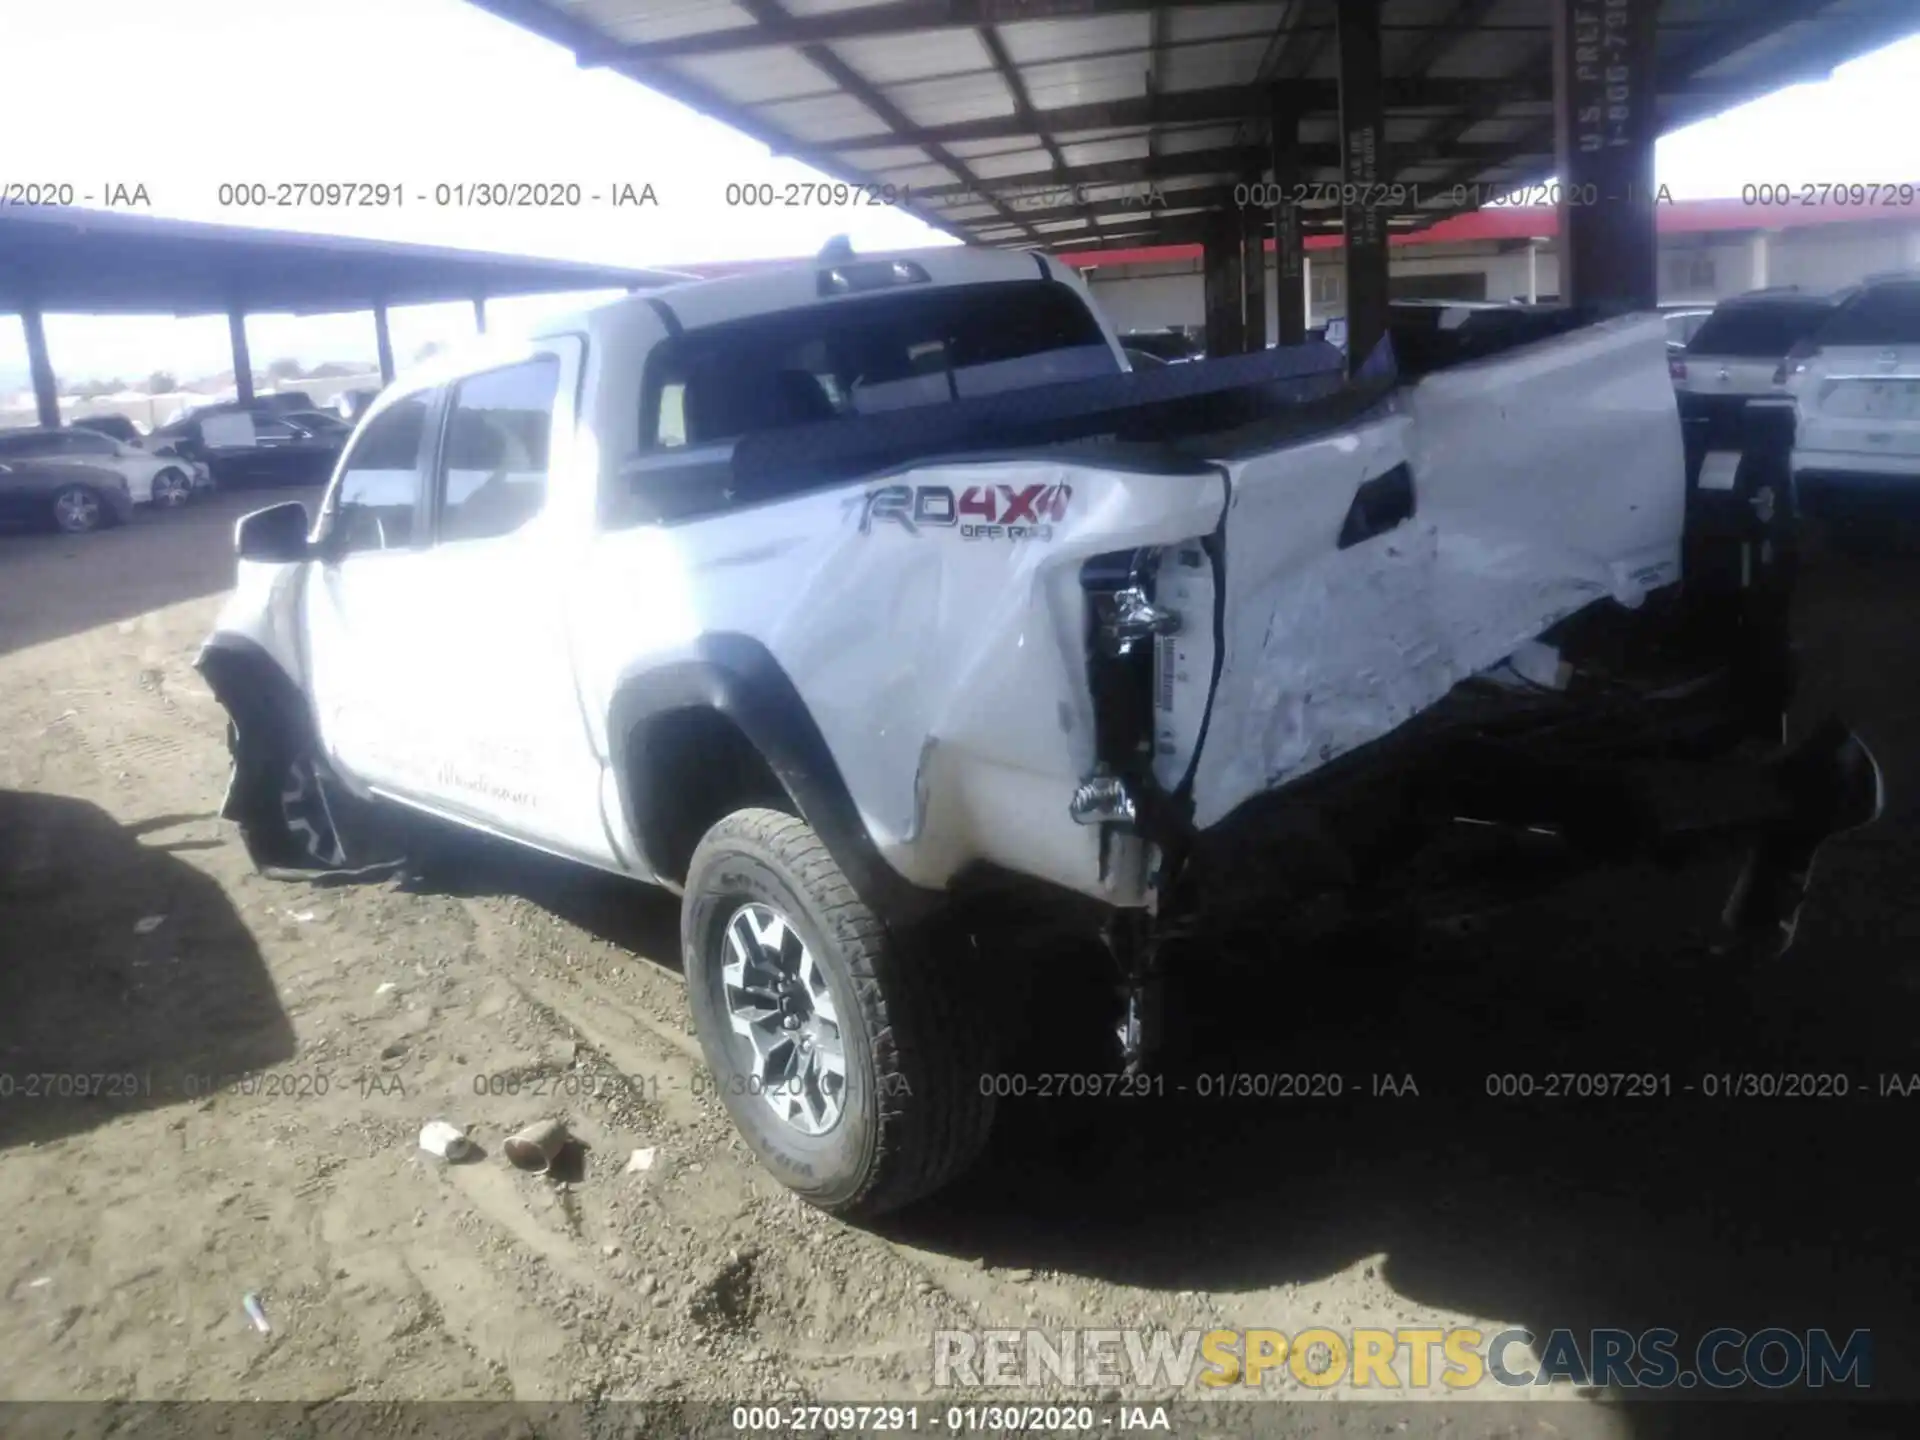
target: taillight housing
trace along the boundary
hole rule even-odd
[[[1773,384],[1784,385],[1790,377],[1804,370],[1807,364],[1819,351],[1819,346],[1808,340],[1800,340],[1793,345],[1774,372]]]
[[[1687,379],[1687,365],[1683,356],[1669,354],[1668,359],[1668,366],[1671,379],[1677,381]]]

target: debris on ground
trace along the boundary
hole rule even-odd
[[[567,1145],[570,1138],[564,1122],[557,1119],[548,1119],[529,1125],[506,1140],[504,1146],[506,1156],[515,1167],[533,1174],[544,1174],[552,1169],[554,1162]]]
[[[473,1148],[472,1142],[459,1128],[444,1120],[433,1120],[421,1129],[418,1148],[436,1157],[457,1164],[469,1155]]]
[[[243,1307],[249,1320],[257,1331],[262,1334],[271,1333],[271,1327],[258,1298],[254,1293],[249,1292],[243,1296]]]

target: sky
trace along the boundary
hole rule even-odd
[[[941,243],[947,238],[906,214],[884,208],[740,210],[724,204],[728,183],[822,177],[612,71],[580,69],[569,52],[457,0],[0,0],[6,12],[0,66],[0,180],[144,185],[156,215],[638,266],[810,254],[841,232],[862,250]],[[1663,138],[1657,153],[1657,177],[1679,198],[1737,195],[1744,183],[1920,180],[1920,35],[1836,70],[1828,82],[1794,87]],[[61,378],[141,380],[158,368],[189,378],[230,365],[224,318],[49,316],[46,326]],[[657,206],[473,211],[416,204],[415,195],[443,183],[493,179],[577,181],[589,190],[652,184]],[[311,362],[373,357],[372,319],[359,315],[250,317],[248,335],[256,369],[283,355]],[[261,211],[220,204],[222,183],[300,180],[402,182],[408,197],[400,209]],[[458,340],[474,332],[470,306],[396,308],[390,316],[396,357],[403,366],[423,345]],[[489,328],[500,331],[598,298],[576,295],[490,302]],[[23,383],[26,353],[17,323],[0,317],[0,388]]]

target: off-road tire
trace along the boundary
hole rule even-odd
[[[740,1132],[766,1168],[787,1187],[821,1209],[847,1218],[872,1218],[927,1196],[957,1176],[984,1148],[995,1107],[987,1082],[992,1046],[984,1010],[986,978],[966,965],[967,956],[903,943],[858,896],[820,838],[801,818],[757,807],[733,812],[710,829],[692,854],[682,911],[682,943],[689,1000],[699,1038],[718,1092]],[[837,1014],[841,1015],[848,1083],[839,1121],[823,1135],[805,1136],[782,1120],[757,1092],[735,1051],[721,981],[727,923],[749,901],[769,905],[797,930],[825,975]]]

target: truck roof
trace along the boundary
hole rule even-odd
[[[916,277],[904,282],[918,289],[1042,279],[1078,280],[1071,270],[1039,252],[954,245],[943,247],[851,254],[802,260],[732,276],[691,280],[611,301],[581,313],[543,323],[535,333],[548,336],[582,328],[588,315],[601,322],[632,310],[669,308],[680,325],[693,328],[814,305],[833,296],[823,292],[823,278],[838,270],[869,274],[897,264],[910,267]],[[847,293],[872,293],[864,288]]]

